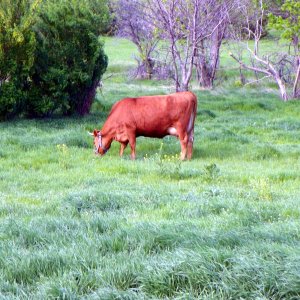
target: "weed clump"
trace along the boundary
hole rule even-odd
[[[210,182],[215,181],[218,177],[219,179],[220,174],[220,170],[215,163],[210,164],[206,165],[205,164],[204,171],[204,176],[206,180]]]
[[[160,176],[165,178],[178,180],[182,178],[182,173],[181,175],[182,169],[182,162],[179,158],[179,154],[174,155],[170,155],[164,154],[166,155],[160,156],[158,158],[157,163],[159,170],[159,172]]]

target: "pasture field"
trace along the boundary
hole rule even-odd
[[[137,161],[130,161],[128,148],[123,159],[118,158],[118,144],[113,144],[111,150],[101,159],[93,154],[92,140],[86,133],[102,125],[113,102],[125,96],[166,93],[173,91],[170,83],[129,79],[128,71],[134,67],[133,46],[127,41],[107,38],[106,48],[110,61],[104,81],[103,94],[99,93],[91,115],[84,118],[59,118],[31,120],[16,120],[0,123],[0,299],[300,299],[300,103],[296,101],[285,103],[280,101],[272,84],[262,83],[258,86],[237,87],[238,70],[222,70],[215,89],[211,91],[194,90],[198,97],[198,114],[195,129],[194,158],[190,161],[180,162],[177,157],[180,150],[179,142],[175,138],[167,137],[162,140],[141,138],[137,139]],[[227,53],[223,52],[221,66],[230,65]]]

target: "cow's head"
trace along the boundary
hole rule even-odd
[[[93,130],[95,131],[90,135],[94,136],[94,150],[95,154],[98,154],[103,155],[107,152],[110,147],[110,143],[107,143],[106,138],[102,136],[101,131],[97,130]]]

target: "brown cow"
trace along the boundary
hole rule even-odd
[[[140,136],[162,138],[167,135],[175,136],[179,138],[181,146],[181,158],[183,161],[186,157],[191,160],[193,150],[194,130],[194,124],[197,111],[197,97],[191,92],[181,92],[168,95],[148,96],[133,98],[126,98],[121,100],[114,104],[108,117],[103,126],[102,131],[94,130],[93,136],[94,136],[95,154],[104,155],[110,147],[113,140],[120,142],[120,156],[122,156],[128,142],[131,148],[131,158],[135,160],[136,137]]]

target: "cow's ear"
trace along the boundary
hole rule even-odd
[[[98,131],[96,130],[95,129],[93,133],[95,138],[96,137],[98,136]]]

